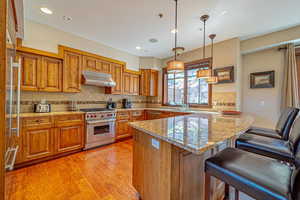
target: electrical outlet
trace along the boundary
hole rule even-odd
[[[157,140],[153,138],[152,137],[151,142],[152,146],[157,149],[161,148],[160,147],[160,142]]]

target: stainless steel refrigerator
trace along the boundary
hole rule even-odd
[[[20,81],[21,63],[16,56],[16,49],[15,36],[13,32],[7,29],[7,52],[6,81],[6,102],[5,106],[6,116],[6,131],[5,138],[6,136],[5,145],[5,166],[6,170],[13,170],[18,150],[19,148],[18,143],[18,139],[20,135],[20,86],[21,82]]]

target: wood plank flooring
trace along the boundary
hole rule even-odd
[[[137,194],[132,185],[132,139],[91,150],[82,152],[54,160],[13,171],[6,174],[6,200],[138,200]]]

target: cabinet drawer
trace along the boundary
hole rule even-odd
[[[138,120],[144,120],[144,111],[142,110],[138,110],[140,111],[133,111],[131,112],[131,116],[133,121]]]
[[[23,126],[26,127],[39,127],[50,126],[52,125],[52,121],[50,116],[46,116],[48,117],[39,117],[25,118],[21,121],[23,121]]]
[[[85,121],[84,120],[83,114],[77,114],[73,115],[70,115],[56,116],[54,119],[55,126],[58,127],[67,126],[75,124],[81,124]]]
[[[117,120],[129,119],[130,117],[130,113],[127,111],[120,111],[122,112],[117,112]]]

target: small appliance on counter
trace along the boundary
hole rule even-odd
[[[122,108],[132,108],[132,102],[130,100],[126,99],[122,99]]]
[[[116,102],[113,102],[111,98],[110,98],[106,105],[106,108],[110,110],[116,109]]]
[[[45,100],[41,100],[40,103],[36,104],[34,104],[34,112],[37,113],[47,113],[51,112],[51,105],[46,103],[46,102]]]

